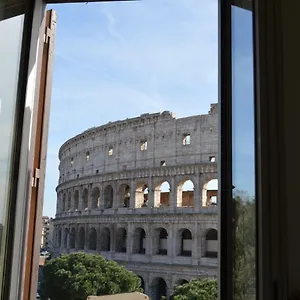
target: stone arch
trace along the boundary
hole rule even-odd
[[[135,207],[138,208],[144,207],[148,207],[148,194],[149,190],[148,186],[146,182],[142,182],[142,183],[137,184],[135,192]]]
[[[184,279],[179,279],[175,282],[175,286],[180,286],[189,282],[188,280]]]
[[[183,180],[178,184],[177,189],[177,207],[193,207],[194,205],[194,184],[192,180],[188,178],[188,179]]]
[[[97,248],[97,232],[95,228],[93,227],[91,227],[89,231],[88,245],[88,249],[91,250],[96,250]]]
[[[78,249],[82,250],[83,248],[84,250],[85,244],[85,230],[82,226],[79,231],[78,240]]]
[[[66,211],[67,205],[66,200],[67,202],[67,196],[65,192],[63,195],[63,212]]]
[[[104,208],[111,208],[113,207],[113,203],[114,191],[112,186],[111,185],[107,185],[104,190]]]
[[[77,211],[79,210],[79,191],[77,190],[75,190],[74,195],[74,210]]]
[[[161,182],[155,187],[154,198],[154,206],[157,207],[169,207],[170,205],[170,195],[171,187],[168,181],[166,180]]]
[[[88,210],[88,189],[85,188],[83,191],[82,198],[82,210]]]
[[[167,284],[165,280],[161,277],[157,277],[153,279],[151,285],[151,299],[156,300],[161,300],[163,296],[164,297],[167,297]]]
[[[127,249],[127,232],[125,228],[123,227],[119,227],[116,232],[116,236],[115,251],[118,252],[126,253]]]
[[[127,184],[121,184],[119,188],[118,199],[119,208],[120,207],[129,207],[130,205],[130,186]]]
[[[63,248],[66,249],[67,249],[68,244],[69,230],[70,229],[66,228],[64,229],[63,244]]]
[[[216,258],[218,255],[218,232],[216,229],[210,228],[212,229],[207,230],[205,237],[205,256],[208,257]]]
[[[218,179],[213,178],[209,180],[203,185],[202,192],[202,206],[208,206],[217,205],[218,201]]]
[[[191,257],[192,255],[192,246],[193,242],[192,233],[189,229],[185,228],[181,228],[183,229],[178,230],[176,237],[176,252],[178,256],[182,256]]]
[[[70,236],[70,249],[75,249],[75,245],[76,233],[76,229],[74,227],[71,229]]]
[[[100,240],[101,246],[101,251],[110,251],[111,245],[111,238],[110,229],[107,227],[106,227],[101,230],[101,236]]]
[[[133,233],[133,248],[132,250],[133,254],[145,254],[146,252],[146,234],[144,229],[140,227],[137,228],[136,227]]]
[[[94,209],[95,209],[99,208],[100,196],[100,191],[98,187],[94,187],[92,191],[91,198],[92,196],[92,201],[91,205],[92,204],[91,208]]]
[[[159,255],[167,255],[168,253],[168,245],[167,241],[168,237],[168,234],[166,229],[162,227],[160,227],[154,230],[153,239],[153,249],[154,254]]]
[[[71,204],[72,196],[70,191],[68,192],[67,207],[67,211],[70,211],[71,209]]]

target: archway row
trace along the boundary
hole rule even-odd
[[[98,187],[94,187],[91,191],[89,197],[89,191],[86,187],[82,192],[81,199],[78,190],[75,191],[72,198],[71,193],[63,193],[61,207],[59,208],[61,212],[70,211],[82,211],[98,209],[108,209],[114,207],[132,207],[136,208],[151,207],[161,207],[165,208],[170,207],[172,187],[169,182],[165,180],[156,184],[152,195],[150,195],[147,182],[143,182],[138,184],[134,192],[128,184],[120,184],[116,193],[111,185],[107,185],[103,191],[102,199],[100,196],[100,190]],[[193,207],[195,204],[195,189],[193,181],[188,179],[182,181],[175,187],[176,195],[176,207]],[[217,205],[218,186],[217,179],[212,179],[203,186],[202,193],[202,206]]]

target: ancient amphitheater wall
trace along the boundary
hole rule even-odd
[[[173,113],[167,112],[152,114],[144,114],[139,117],[110,123],[99,127],[92,128],[72,138],[63,144],[59,151],[59,180],[57,188],[57,202],[56,217],[54,221],[54,250],[56,254],[82,251],[97,253],[124,265],[142,278],[146,293],[153,296],[158,293],[161,288],[165,289],[165,294],[171,295],[174,286],[198,277],[215,277],[217,273],[218,232],[217,207],[217,189],[209,189],[207,184],[218,177],[218,123],[217,105],[212,105],[208,114],[176,119]]]
[[[217,162],[217,149],[218,145],[217,124],[217,115],[213,109],[211,114],[176,119],[172,113],[166,112],[159,114],[144,115],[139,118],[130,119],[122,121],[114,122],[95,128],[93,128],[71,139],[64,144],[59,151],[60,165],[59,167],[60,173],[59,183],[85,176],[117,172],[128,170],[158,167],[168,165],[172,166],[186,164],[193,164],[203,162],[209,162],[212,158]],[[151,121],[146,121],[148,117]]]

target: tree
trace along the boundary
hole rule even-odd
[[[255,264],[256,260],[255,253],[255,200],[249,196],[246,192],[240,191],[236,191],[234,196],[235,214],[235,239],[234,256],[235,260],[234,269],[234,292],[236,300],[250,300],[255,299]]]
[[[141,282],[139,277],[135,275],[130,271],[113,261],[109,261],[99,255],[88,254],[83,252],[64,254],[47,262],[43,269],[43,279],[40,288],[40,294],[42,298],[49,298],[52,300],[86,300],[88,295],[107,295],[128,292],[141,291]]]
[[[217,282],[216,280],[208,279],[194,279],[196,280],[191,280],[191,281],[182,285],[175,286],[174,292],[172,296],[171,297],[172,300],[217,300],[218,296],[218,291]]]

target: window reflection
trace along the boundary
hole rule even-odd
[[[16,17],[0,21],[0,104],[0,139],[1,143],[0,152],[0,226],[0,285],[3,270],[2,270],[4,255],[5,244],[4,243],[6,230],[7,212],[10,193],[10,172],[12,156],[15,114],[17,91],[20,53],[21,49],[22,33],[24,17],[25,16],[21,15]]]

